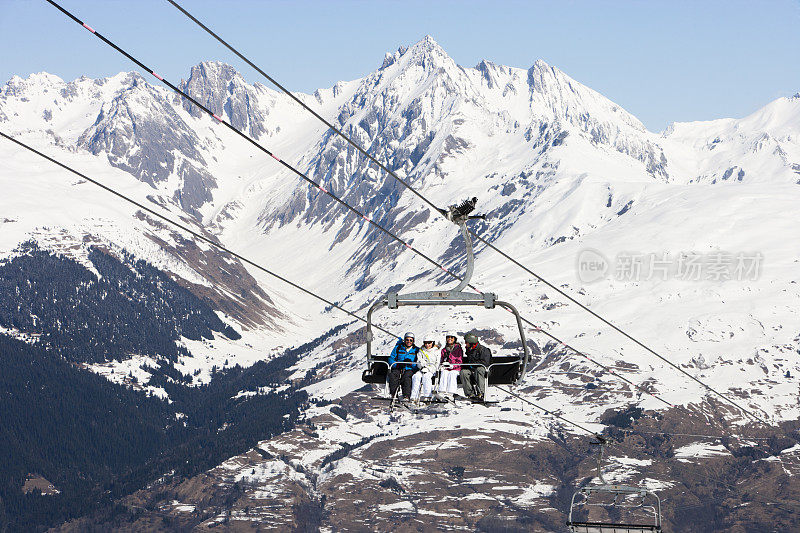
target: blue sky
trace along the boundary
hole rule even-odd
[[[182,0],[184,6],[290,89],[308,91],[365,75],[379,66],[385,53],[431,34],[457,63],[472,67],[482,59],[526,69],[539,57],[616,102],[641,119],[651,131],[660,131],[671,122],[745,116],[776,98],[800,92],[800,1],[792,0],[748,2],[732,1],[563,1],[559,2],[408,0],[251,1],[239,0]],[[67,9],[169,79],[185,78],[191,66],[205,59],[223,60],[236,66],[248,81],[264,81],[164,0],[60,0]],[[135,69],[132,64],[42,0],[0,0],[0,80],[46,70],[65,79],[105,76]]]

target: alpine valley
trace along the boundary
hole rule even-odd
[[[0,531],[174,530],[395,531],[563,531],[574,490],[599,481],[589,436],[498,388],[488,390],[494,405],[463,404],[390,414],[381,390],[361,383],[365,362],[363,323],[202,240],[195,238],[8,140],[0,140],[0,168]],[[674,124],[653,134],[623,108],[539,59],[527,70],[482,61],[473,68],[458,66],[430,36],[386,55],[378,69],[362,78],[297,96],[439,207],[474,197],[486,219],[470,222],[470,228],[546,280],[683,369],[769,423],[761,425],[493,251],[477,243],[474,285],[514,304],[528,320],[667,402],[641,391],[531,327],[526,330],[534,364],[513,393],[607,437],[605,480],[655,490],[662,499],[665,532],[790,531],[800,522],[800,325],[800,94],[777,99],[745,118]],[[0,90],[0,131],[189,227],[197,233],[363,317],[371,304],[386,291],[411,292],[453,287],[454,279],[340,205],[166,87],[136,71],[105,78],[65,81],[46,73],[11,78]],[[209,60],[191,68],[180,88],[262,146],[456,274],[467,263],[459,230],[280,91],[247,80],[231,66]],[[414,332],[418,341],[474,331],[495,354],[517,354],[522,347],[511,315],[495,309],[404,308],[375,314],[378,325],[393,333]],[[376,350],[388,354],[397,338],[377,332]]]

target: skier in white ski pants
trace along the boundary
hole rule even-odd
[[[437,386],[438,392],[452,397],[458,392],[457,381],[461,366],[463,355],[463,351],[460,344],[457,343],[457,337],[449,333],[446,337],[446,343],[444,347],[441,351],[441,368],[439,382]]]
[[[417,362],[420,370],[412,375],[412,388],[411,399],[418,402],[421,397],[432,397],[432,378],[438,368],[438,354],[433,340],[425,340],[418,353]]]

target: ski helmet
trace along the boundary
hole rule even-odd
[[[412,332],[406,332],[403,339],[410,338],[413,340],[416,338]]]
[[[478,343],[478,337],[473,333],[469,333],[465,335],[464,339],[467,344],[474,344]]]

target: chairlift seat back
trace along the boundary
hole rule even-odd
[[[386,383],[388,371],[388,363],[389,355],[373,355],[369,368],[362,373],[362,381],[366,383],[381,384]]]
[[[570,533],[640,533],[644,532],[661,533],[661,527],[653,524],[633,524],[615,523],[593,522],[567,522]]]
[[[644,532],[661,533],[662,529],[661,501],[656,493],[643,489],[622,485],[614,485],[605,484],[586,487],[578,490],[573,495],[570,507],[569,517],[566,523],[571,533],[640,533]],[[653,521],[649,523],[637,523],[621,521],[610,522],[583,518],[573,520],[573,513],[580,507],[592,506],[603,507],[615,507],[618,496],[629,497],[641,497],[641,504],[637,506],[626,506],[630,509],[638,508],[652,514]],[[606,504],[600,502],[590,503],[589,499],[593,495],[614,496],[614,503]],[[654,500],[654,505],[645,505],[645,497]],[[602,473],[598,459],[598,469],[601,480]],[[628,520],[635,519],[634,516],[628,516]],[[601,443],[601,459],[602,457],[602,441]]]
[[[519,376],[521,369],[522,361],[522,357],[518,356],[493,356],[491,362],[488,380],[488,385],[510,385],[515,383]]]

